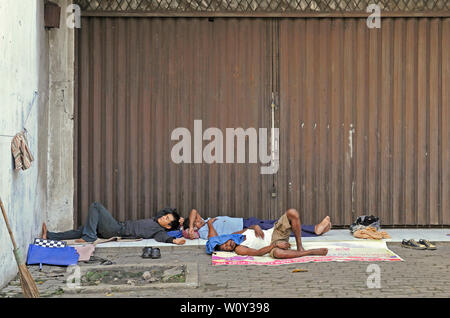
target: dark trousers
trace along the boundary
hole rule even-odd
[[[248,228],[253,225],[259,225],[263,231],[274,227],[274,224],[278,221],[277,219],[273,220],[262,220],[253,217],[249,218],[244,218],[243,228]],[[301,228],[301,236],[304,237],[314,237],[318,236],[315,232],[315,226],[313,225],[303,225],[302,223]],[[295,236],[292,233],[291,236]]]
[[[104,206],[100,203],[94,202],[89,207],[87,219],[85,225],[76,230],[71,230],[63,232],[47,232],[47,238],[53,240],[68,240],[81,238],[87,242],[94,242],[99,237],[107,239],[116,236],[121,236],[123,229],[123,224],[116,221]]]

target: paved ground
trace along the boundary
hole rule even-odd
[[[349,297],[450,297],[450,242],[440,242],[436,251],[419,251],[402,248],[399,243],[388,243],[388,247],[406,261],[392,263],[384,262],[370,263],[366,262],[324,263],[314,263],[272,266],[211,266],[211,256],[205,254],[204,247],[187,246],[182,248],[176,247],[161,247],[162,258],[158,260],[144,259],[140,258],[141,248],[97,248],[95,256],[106,258],[118,264],[143,263],[176,263],[193,262],[198,263],[199,275],[199,288],[174,288],[150,289],[146,291],[88,295],[84,294],[75,295],[64,293],[62,289],[68,276],[64,267],[44,266],[40,273],[37,266],[29,267],[37,283],[43,297],[162,297],[166,298],[241,297],[256,298]],[[380,288],[367,288],[367,280],[372,273],[366,273],[369,264],[378,264],[380,269]],[[21,297],[19,281],[15,279],[0,292],[0,297]],[[291,272],[297,268],[307,269],[309,272],[297,273]]]

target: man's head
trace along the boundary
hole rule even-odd
[[[174,230],[178,229],[179,225],[180,217],[178,213],[177,214],[176,209],[168,208],[164,208],[164,209],[158,212],[156,216],[156,219],[159,225],[168,230]]]
[[[193,222],[195,228],[199,229],[205,225],[206,223],[201,217],[201,216],[197,214],[194,220],[194,224]],[[190,223],[190,218],[186,218],[183,224],[186,225],[183,227],[188,228]]]
[[[206,250],[207,254],[211,254],[215,251],[222,251],[231,252],[235,250],[239,245],[245,241],[245,236],[240,234],[227,234],[211,237],[209,237],[206,243]]]
[[[234,251],[237,245],[234,241],[230,239],[224,243],[218,246],[217,249],[221,251],[230,251],[228,252]]]

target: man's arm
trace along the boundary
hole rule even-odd
[[[152,238],[159,242],[170,243],[172,243],[178,245],[182,245],[186,242],[184,238],[176,238],[169,236],[165,230],[160,230],[162,231],[157,232]]]
[[[160,230],[151,237],[143,237],[147,239],[150,238],[156,239],[155,240],[158,242],[169,243],[173,243],[173,242],[175,238],[171,236],[169,236],[165,230]]]
[[[190,239],[195,239],[194,231],[195,221],[197,218],[198,214],[197,210],[193,209],[192,209],[189,215],[189,224],[187,224],[183,227],[188,230],[187,231],[188,235]]]
[[[198,214],[197,210],[193,209],[192,209],[189,215],[189,223],[188,225],[189,229],[193,229],[194,228],[194,224]]]
[[[207,224],[208,228],[208,239],[212,237],[218,236],[218,234],[214,228],[213,226],[213,222],[217,219],[215,218],[211,218],[213,219],[208,220]]]
[[[247,229],[251,229],[255,231],[255,236],[263,239],[264,237],[264,233],[259,225],[253,225],[248,228],[243,229],[243,230],[232,233],[233,234],[240,234],[244,233]]]
[[[276,245],[272,244],[270,245],[265,247],[257,250],[240,245],[235,248],[235,253],[239,255],[248,256],[262,256],[270,252],[275,246]]]

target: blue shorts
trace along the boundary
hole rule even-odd
[[[274,225],[278,220],[279,219],[271,220],[263,220],[252,217],[250,218],[244,218],[243,221],[243,225],[244,229],[249,227],[253,225],[259,225],[263,231],[274,227]],[[314,237],[319,236],[314,232],[315,226],[313,225],[301,225],[301,236],[304,237]],[[293,232],[290,236],[294,236]]]

